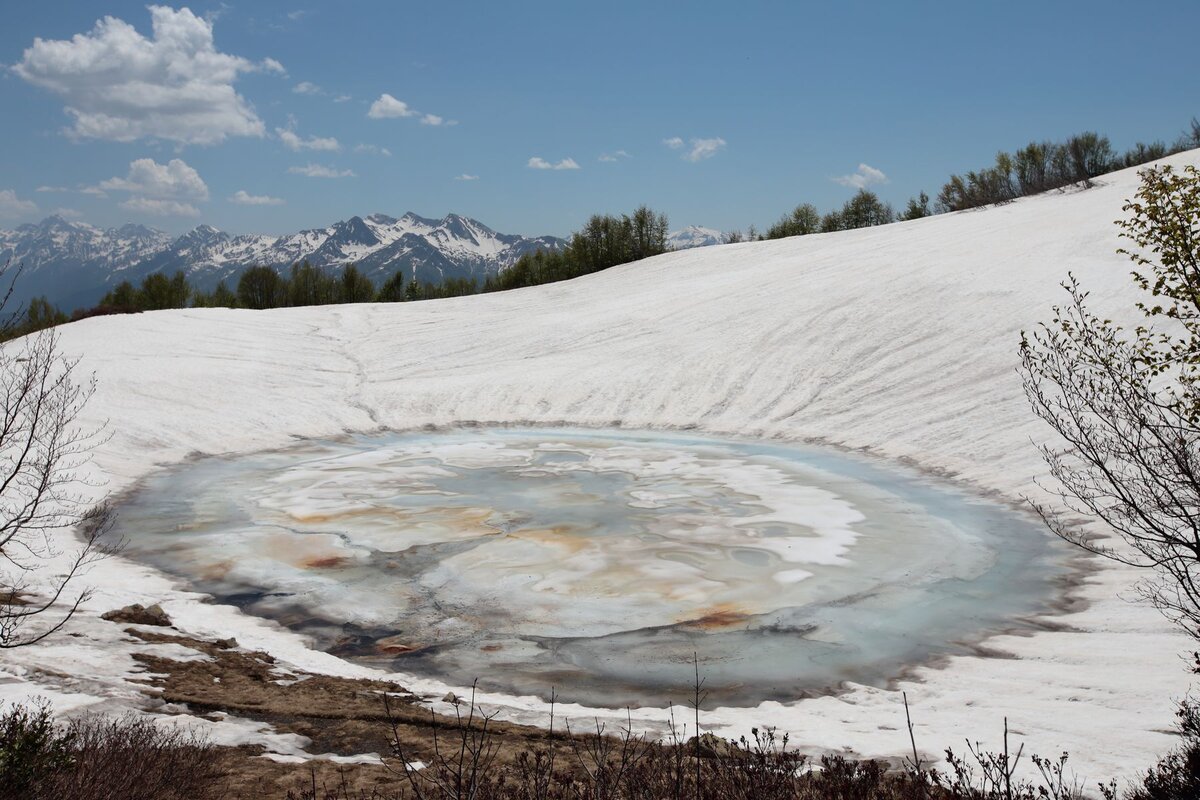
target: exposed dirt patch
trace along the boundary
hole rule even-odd
[[[118,623],[168,627],[172,624],[170,618],[162,608],[156,604],[146,607],[139,604],[133,604],[122,608],[110,611],[101,615],[102,619]]]
[[[233,640],[207,641],[169,632],[130,628],[126,632],[148,643],[175,643],[206,654],[211,660],[180,661],[145,653],[133,656],[147,668],[146,685],[165,702],[184,705],[199,717],[218,712],[269,723],[277,732],[298,734],[311,740],[307,753],[346,756],[378,754],[391,764],[339,764],[320,758],[301,764],[279,763],[263,756],[261,747],[227,748],[223,754],[231,798],[283,797],[287,790],[316,780],[317,784],[335,785],[344,780],[356,791],[404,780],[393,771],[400,763],[391,757],[393,729],[409,759],[430,761],[432,736],[436,725],[440,736],[453,735],[456,719],[435,714],[417,703],[419,699],[396,684],[384,681],[342,678],[298,672],[279,666],[268,653],[240,649]],[[549,734],[543,729],[500,722],[489,723],[500,745],[497,763],[511,762],[521,750],[546,741]],[[391,714],[383,705],[386,694]]]

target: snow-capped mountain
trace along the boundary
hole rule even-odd
[[[204,223],[178,238],[137,224],[104,230],[57,216],[0,233],[0,263],[7,260],[23,268],[14,299],[20,301],[42,294],[65,309],[94,304],[109,289],[124,279],[136,282],[152,272],[185,272],[196,289],[211,290],[221,279],[232,283],[249,266],[265,265],[284,270],[304,259],[319,267],[338,267],[352,261],[378,284],[400,270],[408,280],[437,283],[447,278],[482,278],[507,268],[527,252],[565,247],[564,240],[547,236],[534,238],[497,232],[475,220],[453,214],[438,220],[422,218],[410,212],[399,218],[378,214],[341,221],[327,227],[279,236],[253,234],[231,235]]]
[[[726,243],[727,235],[714,229],[697,226],[688,226],[669,233],[667,239],[668,247],[675,250],[680,250]]]
[[[25,224],[12,231],[0,231],[0,264],[11,263],[14,270],[19,266],[21,274],[14,287],[13,301],[18,303],[41,294],[60,299],[60,304],[69,307],[99,298],[96,291],[108,275],[117,274],[134,266],[168,246],[172,237],[164,232],[139,225],[126,225],[119,228],[100,229],[84,223],[69,221],[58,215],[46,218],[39,224]],[[15,273],[9,272],[2,289],[7,290],[8,280]]]

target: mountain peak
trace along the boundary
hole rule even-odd
[[[423,217],[413,212],[407,211],[398,221],[430,227],[437,227],[440,221]]]
[[[201,224],[179,237],[176,241],[176,246],[185,246],[206,245],[218,240],[228,239],[229,236],[213,226],[208,224]]]
[[[669,233],[667,239],[668,246],[672,249],[678,250],[722,244],[726,242],[726,236],[723,232],[709,228],[694,225],[690,225]]]
[[[370,246],[379,244],[380,240],[373,229],[359,216],[354,216],[349,219],[334,225],[330,239],[340,244],[353,244]]]
[[[72,231],[93,231],[95,229],[85,223],[72,221],[59,214],[53,214],[43,219],[33,227],[40,230],[46,231],[66,229]]]

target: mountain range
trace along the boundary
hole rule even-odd
[[[222,280],[232,289],[243,270],[260,264],[283,270],[303,260],[326,269],[353,262],[379,286],[397,270],[424,283],[439,283],[448,278],[483,279],[512,265],[524,254],[542,250],[557,250],[566,246],[566,240],[551,236],[530,237],[498,233],[476,220],[452,213],[439,220],[424,218],[410,212],[398,218],[377,213],[287,235],[229,234],[204,223],[177,238],[161,230],[135,224],[105,229],[55,216],[8,231],[0,230],[0,264],[10,262],[22,269],[12,300],[17,304],[42,295],[66,311],[96,304],[105,293],[124,280],[136,283],[151,273],[184,271],[193,287],[209,292]],[[725,235],[714,229],[690,226],[669,233],[668,246],[674,250],[724,243]]]
[[[209,292],[223,279],[232,289],[243,270],[262,264],[284,270],[303,259],[319,267],[339,267],[352,261],[378,285],[400,269],[408,280],[437,283],[448,278],[473,278],[479,281],[515,263],[522,255],[542,249],[557,250],[567,243],[553,236],[530,237],[498,233],[475,220],[452,213],[439,220],[424,218],[410,212],[398,218],[380,214],[351,218],[325,227],[279,236],[252,234],[233,235],[203,224],[178,237],[137,224],[105,229],[55,216],[0,233],[0,264],[7,262],[22,267],[12,300],[19,303],[42,294],[65,310],[94,305],[110,289],[125,279],[136,283],[150,273],[184,271],[193,287]]]

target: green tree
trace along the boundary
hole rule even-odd
[[[820,232],[826,233],[829,232],[834,232],[847,229],[841,212],[836,210],[826,213],[822,218]]]
[[[821,217],[815,206],[806,203],[799,205],[788,215],[783,216],[773,225],[769,227],[765,235],[765,239],[774,239],[815,233],[821,231]]]
[[[1065,146],[1070,157],[1074,181],[1079,182],[1088,182],[1092,178],[1110,171],[1114,165],[1114,155],[1108,138],[1093,132],[1086,132],[1069,138]]]
[[[347,264],[343,269],[339,283],[339,293],[338,298],[340,303],[353,303],[372,302],[375,298],[375,288],[371,280],[360,272],[355,264]]]
[[[170,279],[161,273],[152,273],[144,278],[137,294],[137,307],[142,310],[155,310],[187,307],[191,292],[185,275],[178,271]]]
[[[636,209],[630,220],[630,247],[629,260],[638,260],[667,252],[668,221],[665,214],[656,213],[647,206],[643,205]]]
[[[402,270],[397,270],[380,288],[376,298],[377,302],[399,302],[404,300],[404,290],[405,286],[403,274]]]
[[[927,217],[933,215],[930,206],[930,200],[927,194],[922,191],[917,198],[910,198],[904,212],[899,215],[899,220],[913,220]]]
[[[66,323],[68,319],[67,315],[55,306],[51,304],[45,296],[40,296],[30,301],[25,312],[25,319],[21,329],[23,334],[42,330]]]
[[[1181,134],[1174,147],[1174,151],[1178,152],[1190,149],[1200,148],[1200,119],[1193,117],[1190,122],[1188,128]]]
[[[1014,171],[1018,189],[1022,196],[1041,192],[1049,187],[1051,179],[1051,154],[1055,146],[1049,142],[1032,142],[1017,152],[1014,159]]]
[[[285,282],[274,269],[264,266],[256,266],[248,269],[241,275],[237,288],[238,303],[243,307],[253,309],[265,309],[279,307],[286,300],[288,287]]]
[[[1138,166],[1162,158],[1168,154],[1167,146],[1161,142],[1154,142],[1148,145],[1138,142],[1135,146],[1127,151],[1120,160],[1124,167]]]
[[[301,263],[292,265],[288,287],[288,297],[287,304],[291,306],[310,306],[340,302],[340,290],[337,280],[326,272],[315,267],[306,260]]]
[[[865,189],[860,189],[843,207],[840,213],[842,229],[854,229],[887,224],[894,221],[895,216],[891,207],[881,201],[875,193]]]
[[[230,290],[224,280],[220,280],[212,293],[193,292],[193,303],[194,307],[223,307],[230,308],[237,307],[238,303],[236,294]]]
[[[213,307],[222,307],[235,308],[238,304],[237,296],[233,291],[229,289],[224,280],[218,281],[218,284],[211,295]]]
[[[103,297],[100,305],[130,311],[138,310],[140,306],[137,289],[127,280],[121,282]]]

